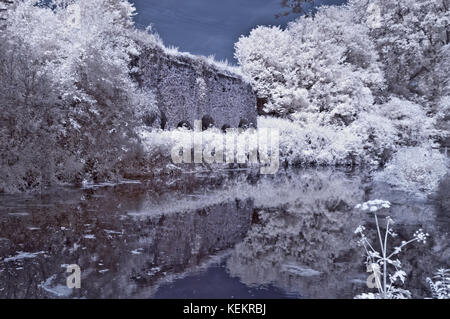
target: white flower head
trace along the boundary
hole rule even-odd
[[[427,238],[429,235],[428,233],[424,233],[422,229],[418,229],[414,234],[414,238],[419,242],[423,242],[421,243],[426,244]]]
[[[359,226],[355,229],[354,234],[362,234],[365,230],[366,228],[363,226],[361,225]]]
[[[355,207],[356,209],[360,209],[363,211],[376,212],[381,209],[387,209],[391,207],[391,203],[388,201],[377,199],[375,200],[367,201],[367,202],[360,204],[356,205]]]

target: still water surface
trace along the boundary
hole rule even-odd
[[[439,206],[439,201],[419,194],[411,195],[371,181],[369,174],[359,171],[305,169],[281,171],[275,176],[260,177],[246,171],[222,173],[221,178],[212,180],[208,174],[189,174],[164,186],[143,182],[97,185],[81,189],[56,189],[42,195],[0,195],[0,298],[351,298],[360,292],[367,292],[365,267],[361,248],[356,245],[355,228],[361,224],[374,231],[374,224],[370,215],[353,209],[357,203],[379,198],[391,201],[393,206],[389,214],[396,222],[395,229],[400,236],[391,246],[411,237],[415,230],[422,228],[432,236],[426,245],[412,244],[399,256],[408,275],[405,287],[417,298],[430,296],[425,279],[440,267],[450,267],[449,223],[449,209]],[[66,267],[71,263],[81,267],[81,289],[69,289],[66,285]]]

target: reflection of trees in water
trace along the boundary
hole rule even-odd
[[[282,209],[262,209],[256,212],[255,223],[249,231],[244,241],[236,246],[227,265],[231,274],[239,277],[246,285],[266,285],[271,284],[291,292],[296,292],[308,297],[331,297],[341,290],[342,295],[348,294],[349,284],[345,285],[341,281],[349,281],[351,277],[358,269],[352,269],[360,257],[352,240],[354,230],[360,222],[360,214],[352,211],[352,207],[364,197],[360,179],[351,180],[342,173],[318,172],[301,175],[297,182],[298,200]]]
[[[443,216],[447,215],[448,216],[450,212],[450,173],[448,173],[441,181],[439,184],[438,189],[436,195],[436,203],[438,207],[439,211]]]
[[[394,204],[389,213],[396,223],[394,227],[399,236],[395,244],[402,240],[409,239],[418,228],[422,228],[431,235],[425,246],[420,244],[414,244],[399,255],[401,261],[407,274],[406,283],[406,288],[412,292],[413,298],[430,297],[430,293],[429,288],[426,283],[426,277],[431,276],[435,272],[437,268],[450,268],[450,243],[449,238],[450,224],[450,220],[442,206],[442,189],[446,187],[442,184],[437,193],[432,195],[432,201],[424,195],[418,194],[406,194],[399,190],[394,190],[382,184],[374,184],[370,191],[370,198],[382,198],[390,201]],[[440,183],[445,184],[445,179]],[[373,224],[370,228],[376,228]]]
[[[427,294],[425,279],[436,267],[449,263],[448,223],[436,224],[436,218],[433,206],[423,202],[410,202],[411,198],[400,192],[395,193],[388,189],[367,184],[358,178],[352,178],[341,173],[313,172],[298,177],[297,190],[301,190],[297,200],[280,208],[260,209],[254,213],[254,223],[243,241],[236,246],[227,264],[231,275],[239,277],[241,281],[248,285],[273,285],[291,292],[299,293],[306,297],[332,298],[341,297],[350,298],[362,291],[368,290],[365,284],[367,275],[363,266],[363,259],[360,248],[356,244],[353,233],[358,224],[365,224],[368,229],[375,229],[371,217],[353,210],[355,204],[370,198],[394,198],[396,203],[391,211],[393,219],[398,219],[397,231],[400,236],[399,241],[410,237],[419,225],[434,235],[427,247],[413,246],[405,251],[400,257],[408,274],[407,288],[411,290],[414,296],[421,297]]]
[[[65,285],[65,264],[79,264],[82,270],[82,288],[69,297],[151,297],[162,283],[191,272],[220,252],[232,248],[232,253],[227,265],[229,272],[248,285],[262,285],[271,284],[291,292],[298,292],[307,297],[351,297],[365,290],[366,275],[361,252],[355,245],[353,232],[358,224],[365,222],[367,228],[373,229],[370,217],[352,209],[357,203],[376,198],[384,198],[393,202],[392,217],[398,221],[396,228],[401,238],[409,237],[419,224],[433,236],[426,248],[411,247],[401,257],[408,275],[407,286],[416,296],[425,290],[425,277],[449,261],[448,222],[438,223],[434,207],[427,202],[412,202],[410,197],[382,186],[372,185],[365,175],[324,170],[304,170],[297,173],[280,171],[277,176],[267,176],[245,183],[240,179],[198,196],[188,192],[179,198],[172,193],[154,198],[145,186],[129,185],[111,188],[60,193],[38,199],[22,197],[15,200],[2,198],[0,216],[0,298],[56,297],[38,285],[56,275],[50,286]],[[18,251],[46,253],[20,262],[3,262],[4,258],[16,255]],[[28,216],[13,216],[8,213],[29,212]],[[360,284],[350,283],[359,278]]]

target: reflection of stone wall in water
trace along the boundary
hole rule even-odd
[[[195,269],[204,262],[207,262],[210,256],[232,247],[244,237],[250,225],[253,205],[251,200],[220,203],[204,207],[198,210],[175,213],[153,217],[133,219],[128,227],[130,232],[136,232],[136,240],[133,244],[134,248],[143,247],[139,254],[129,258],[121,259],[120,272],[106,278],[101,293],[103,297],[131,296],[143,298],[152,297],[161,284]],[[122,294],[120,287],[131,287],[131,291]],[[113,280],[122,283],[117,286],[109,282]],[[136,289],[143,286],[143,289]],[[96,293],[90,290],[91,294]]]
[[[243,123],[256,125],[256,97],[249,84],[243,81],[240,76],[229,72],[222,71],[201,59],[181,54],[177,55],[168,54],[158,47],[144,49],[144,53],[140,58],[140,64],[143,71],[139,77],[142,85],[155,90],[159,108],[161,112],[159,121],[153,119],[164,128],[169,129],[177,128],[182,123],[187,123],[190,127],[194,126],[194,120],[212,121],[213,125],[219,128],[230,127],[237,127]]]
[[[229,248],[242,239],[250,226],[253,205],[251,200],[226,202],[201,208],[195,211],[189,211],[166,215],[155,218],[149,217],[147,221],[141,221],[137,226],[140,230],[140,242],[147,246],[145,251],[148,251],[147,262],[154,261],[161,269],[167,268],[181,270],[188,266],[195,265],[204,257],[219,251]]]
[[[161,279],[182,273],[204,261],[208,256],[231,247],[243,238],[250,225],[253,204],[251,200],[238,200],[209,205],[197,210],[190,210],[167,214],[149,215],[144,218],[129,217],[126,213],[140,208],[138,202],[143,199],[129,197],[129,193],[103,198],[100,191],[93,193],[91,198],[89,190],[81,195],[82,200],[69,205],[61,203],[57,204],[43,204],[29,211],[30,216],[16,217],[0,211],[0,232],[4,238],[0,240],[0,256],[15,256],[17,251],[36,252],[44,251],[34,257],[16,262],[3,262],[0,258],[0,298],[86,297],[90,298],[125,297],[135,296],[140,284],[147,288],[138,291],[148,297],[154,293]],[[66,296],[65,281],[67,275],[63,266],[67,264],[79,264],[82,271],[82,288]],[[31,226],[37,230],[28,230]]]
[[[450,245],[448,241],[448,216],[431,205],[429,201],[414,201],[407,195],[370,182],[361,172],[349,174],[327,170],[304,170],[300,172],[280,171],[277,176],[266,176],[257,181],[247,184],[238,178],[231,185],[200,195],[197,188],[178,194],[174,191],[156,197],[147,185],[125,185],[102,189],[55,193],[33,199],[20,196],[14,201],[9,197],[0,197],[0,298],[59,297],[54,292],[46,291],[42,286],[53,289],[63,287],[67,275],[62,265],[76,263],[82,268],[82,289],[73,293],[70,297],[152,297],[161,284],[193,271],[222,251],[231,253],[226,265],[230,274],[248,285],[272,284],[285,290],[299,293],[306,297],[352,297],[367,290],[365,283],[367,276],[361,249],[355,246],[356,240],[353,233],[357,225],[363,223],[373,236],[374,222],[369,215],[352,209],[356,204],[370,199],[381,198],[389,200],[394,204],[390,214],[397,222],[395,229],[399,234],[398,242],[410,237],[417,228],[421,227],[432,235],[426,247],[414,244],[399,255],[407,273],[406,286],[415,297],[430,296],[424,279],[440,267],[449,267]],[[16,262],[3,260],[17,255],[19,251],[39,254]],[[48,284],[44,283],[54,277]]]

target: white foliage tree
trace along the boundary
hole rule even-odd
[[[428,147],[446,135],[444,124],[448,118],[449,101],[448,24],[448,0],[420,0],[378,1],[351,0],[344,6],[320,7],[314,17],[303,16],[292,22],[284,30],[278,27],[257,27],[247,36],[242,36],[235,46],[235,55],[248,79],[261,99],[265,100],[265,111],[271,115],[281,116],[293,120],[298,129],[282,126],[283,136],[291,136],[290,131],[308,131],[308,138],[303,133],[295,135],[294,139],[306,139],[307,144],[297,151],[294,146],[304,143],[294,140],[284,144],[289,158],[308,162],[312,158],[330,159],[323,162],[384,164],[402,146]],[[329,153],[325,156],[317,155],[318,151]]]
[[[437,65],[441,63],[443,58],[441,48],[450,43],[450,0],[400,0],[396,1],[382,0],[371,1],[361,0],[351,0],[350,4],[362,24],[367,21],[369,15],[373,14],[368,9],[370,5],[379,7],[380,23],[377,27],[371,27],[370,35],[374,42],[383,64],[387,83],[389,87],[389,91],[423,103],[435,99],[439,96],[440,80],[435,75]]]
[[[0,131],[3,146],[1,168],[6,177],[2,186],[23,190],[56,182],[79,181],[84,178],[99,179],[110,177],[115,174],[115,166],[129,149],[133,148],[134,129],[144,108],[155,109],[153,94],[140,90],[130,77],[134,71],[130,65],[133,56],[139,54],[139,48],[136,43],[137,31],[132,28],[134,7],[125,0],[56,0],[46,4],[32,0],[17,1],[14,9],[7,12],[5,31],[0,34],[0,83],[1,120],[5,123]]]
[[[259,27],[253,30],[248,37],[241,37],[236,44],[236,57],[260,97],[268,100],[266,107],[268,111],[280,114],[298,113],[300,117],[312,117],[316,121],[325,124],[348,125],[356,119],[359,111],[371,109],[374,102],[374,95],[384,88],[383,74],[377,61],[378,57],[373,44],[368,37],[368,27],[354,23],[353,11],[346,7],[327,7],[321,9],[315,17],[301,17],[289,25],[285,31],[277,27]]]

